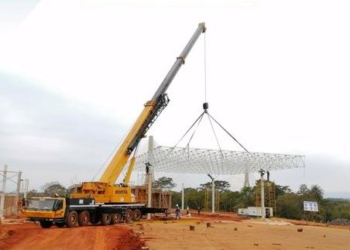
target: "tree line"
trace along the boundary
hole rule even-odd
[[[271,206],[274,211],[274,216],[283,218],[301,220],[315,221],[324,223],[341,218],[350,220],[350,200],[343,199],[325,198],[323,189],[318,185],[313,185],[309,187],[305,184],[300,185],[298,192],[293,192],[289,186],[285,186],[279,185],[273,182],[269,182],[264,184],[265,206]],[[244,187],[239,191],[231,191],[229,182],[219,180],[214,182],[216,188],[215,195],[220,197],[215,198],[216,207],[221,212],[228,212],[237,213],[239,208],[245,208],[251,206],[260,206],[261,196],[261,184],[259,179],[254,187]],[[202,184],[197,188],[184,188],[184,200],[185,206],[195,210],[199,208],[211,210],[212,205],[211,194],[212,182]],[[319,212],[314,212],[304,211],[303,205],[304,201],[310,201],[317,202]],[[182,196],[182,191],[178,192],[173,192],[172,200],[174,204],[181,204]],[[274,198],[272,203],[271,200],[271,185],[273,188],[273,194]]]
[[[322,222],[328,222],[340,218],[350,220],[350,200],[329,198],[324,198],[324,191],[319,185],[313,185],[309,187],[305,184],[300,185],[298,192],[293,192],[289,186],[279,185],[271,181],[267,182],[265,180],[264,186],[265,202],[265,206],[271,206],[274,210],[274,216],[289,219],[304,220]],[[254,187],[244,187],[238,191],[230,191],[230,184],[226,181],[214,180],[215,190],[215,207],[217,212],[226,212],[237,213],[239,208],[245,208],[251,206],[260,206],[261,185],[260,180],[257,180]],[[212,203],[211,197],[212,187],[212,182],[202,183],[198,188],[184,188],[184,207],[189,207],[190,209],[205,210],[211,211]],[[63,186],[58,182],[51,182],[44,185],[41,192],[33,190],[27,193],[27,197],[40,196],[69,196],[68,189]],[[172,191],[176,186],[172,178],[164,176],[154,181],[152,185],[154,188],[172,192],[172,204],[181,204],[182,200],[182,191]],[[304,201],[310,201],[317,202],[319,211],[317,212],[310,212],[304,211],[303,204]]]

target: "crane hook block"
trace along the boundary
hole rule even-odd
[[[203,109],[206,110],[209,108],[209,104],[206,102],[204,103],[203,104]]]

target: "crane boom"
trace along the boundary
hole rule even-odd
[[[185,60],[187,56],[197,40],[201,33],[204,33],[206,30],[205,23],[200,23],[196,31],[180,55],[177,59],[172,67],[161,84],[158,89],[155,93],[152,99],[157,99],[160,95],[164,94],[171,83],[173,79],[182,65],[183,64],[185,63]]]
[[[83,182],[82,184],[75,187],[71,195],[72,198],[94,198],[96,202],[105,203],[126,203],[135,202],[135,197],[131,192],[131,188],[127,186],[135,160],[134,156],[132,157],[125,179],[121,185],[116,185],[115,183],[128,161],[131,155],[135,150],[141,139],[145,137],[146,133],[169,102],[166,92],[172,81],[181,67],[185,62],[185,60],[201,33],[206,31],[205,23],[200,23],[197,29],[178,58],[177,59],[157,90],[151,100],[147,101],[144,106],[144,108],[123,141],[104,172],[98,182]]]
[[[131,154],[159,115],[168,104],[169,100],[165,92],[168,88],[177,73],[181,67],[193,46],[197,40],[201,33],[205,32],[206,28],[204,23],[200,23],[196,31],[180,55],[176,60],[172,67],[155,93],[151,100],[146,103],[144,108],[137,120],[117,152],[101,177],[99,182],[108,182],[113,185],[123,169]]]

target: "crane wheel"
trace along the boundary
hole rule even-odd
[[[43,228],[50,228],[51,227],[53,223],[50,221],[40,221],[40,226]]]
[[[122,220],[122,215],[119,213],[115,213],[111,214],[112,225],[113,224],[117,224],[121,222]]]
[[[63,228],[65,225],[65,223],[63,222],[55,222],[55,225],[59,228]]]
[[[75,227],[77,225],[78,221],[78,213],[75,211],[70,211],[67,218],[66,219],[66,223],[67,227]]]
[[[103,225],[107,225],[111,224],[112,217],[111,214],[105,213],[103,213],[101,219],[101,224]]]
[[[127,209],[124,214],[124,218],[125,222],[132,222],[132,221],[134,218],[134,214],[132,210],[131,209]]]
[[[87,226],[89,224],[90,218],[90,213],[88,211],[84,210],[85,211],[81,211],[79,214],[78,222],[79,226]]]
[[[139,209],[135,209],[134,211],[133,209],[133,219],[134,221],[138,221],[142,218],[142,214],[140,210]]]

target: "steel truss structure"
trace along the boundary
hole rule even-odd
[[[160,146],[146,153],[140,155],[136,157],[136,162],[134,168],[135,171],[144,171],[145,169],[146,163],[150,163],[154,172],[179,173],[206,174],[208,173],[220,175],[232,175],[259,172],[262,169],[266,171],[305,167],[305,157],[301,155],[294,155],[248,152],[220,150],[192,148],[168,147]]]

